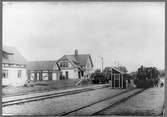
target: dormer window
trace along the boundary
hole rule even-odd
[[[60,67],[63,68],[67,68],[68,66],[68,62],[67,61],[64,61],[60,62]]]

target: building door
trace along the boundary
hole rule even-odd
[[[68,71],[64,72],[66,73],[66,79],[68,79]]]
[[[78,74],[79,80],[81,77],[81,75],[79,71]]]
[[[48,80],[52,80],[52,72],[48,72]]]
[[[113,83],[114,81],[113,86],[115,88],[120,88],[120,82],[121,84],[120,78],[120,74],[114,74],[113,77]]]

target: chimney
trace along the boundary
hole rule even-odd
[[[79,50],[75,49],[75,56],[78,56],[78,51]]]

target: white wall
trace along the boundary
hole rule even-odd
[[[7,78],[3,78],[2,81],[2,85],[10,85],[17,86],[24,85],[24,84],[27,79],[27,72],[25,68],[8,68],[6,67],[1,69],[6,70],[8,70],[8,77]],[[21,76],[19,79],[18,76],[18,70],[21,70],[22,74],[21,72]]]
[[[84,77],[86,78],[90,78],[91,74],[92,72],[93,74],[93,69],[90,58],[87,60],[86,66],[86,70],[84,72]]]
[[[86,68],[92,68],[92,66],[90,58],[89,57],[86,64]]]
[[[69,78],[70,79],[78,79],[79,78],[78,75],[78,69],[69,69],[67,70],[61,70],[64,76],[66,76],[66,71],[68,71],[68,75],[70,76],[68,76]]]

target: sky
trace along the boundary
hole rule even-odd
[[[102,67],[102,62],[101,57],[103,57],[104,63],[104,67],[122,65],[126,66],[127,70],[130,72],[135,71],[142,65],[147,67],[154,66],[160,69],[164,69],[165,57],[165,6],[164,2],[115,2],[31,2],[5,2],[3,5],[3,45],[15,47],[28,61],[39,60],[56,60],[66,54],[74,54],[74,50],[77,49],[79,54],[91,54],[95,70]]]

